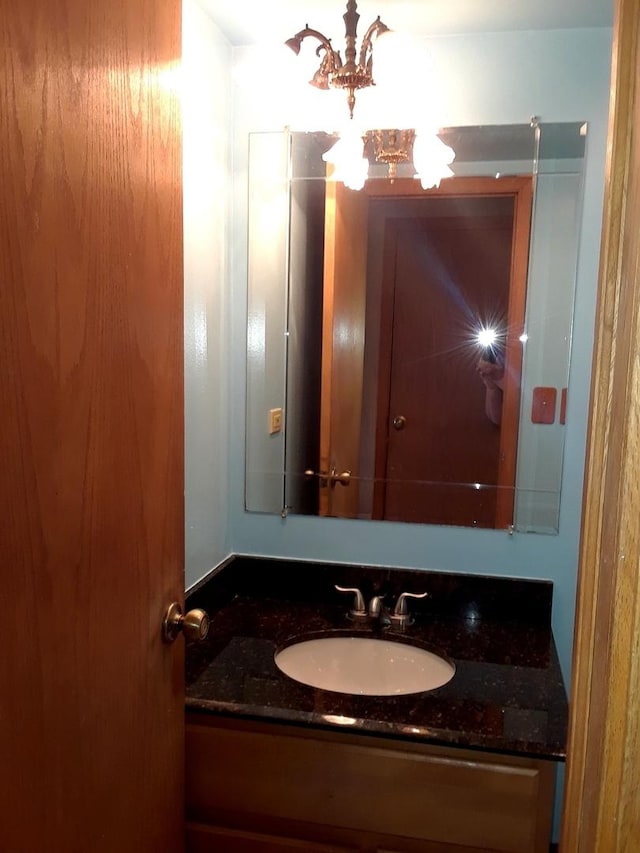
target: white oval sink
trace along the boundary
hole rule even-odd
[[[304,684],[326,690],[350,694],[369,695],[400,695],[432,690],[447,683],[455,674],[455,666],[438,655],[409,644],[368,637],[325,637],[298,642],[287,647],[275,654],[275,663],[282,672],[291,678]]]

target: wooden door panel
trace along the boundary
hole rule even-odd
[[[640,668],[638,664],[638,638],[640,634],[640,502],[638,494],[640,385],[638,354],[640,347],[640,136],[640,91],[638,87],[640,12],[639,0],[618,0],[615,5],[611,96],[599,293],[583,511],[570,716],[567,773],[561,851],[632,851],[640,846]]]
[[[183,592],[182,265],[179,112],[176,96],[166,86],[167,74],[180,57],[180,2],[171,0],[156,3],[65,0],[26,0],[3,6],[3,75],[0,93],[0,212],[2,288],[0,298],[0,514],[5,652],[0,665],[0,751],[5,769],[0,783],[3,820],[1,847],[16,853],[48,849],[70,851],[182,850],[183,679],[182,650],[162,645],[160,627],[164,607]]]
[[[390,392],[386,434],[385,519],[488,527],[495,526],[496,488],[499,478],[500,427],[490,421],[485,412],[485,388],[475,369],[480,353],[474,336],[481,326],[494,324],[504,332],[508,310],[513,215],[490,216],[484,200],[475,200],[475,214],[458,217],[398,220],[388,229],[389,285],[394,291],[390,362]],[[394,417],[406,418],[406,425],[398,430],[393,425]],[[481,489],[469,488],[473,483],[481,484]]]
[[[366,303],[367,217],[368,199],[365,194],[353,191],[336,182],[328,181],[325,205],[325,264],[324,268],[320,451],[320,471],[326,473],[335,468],[337,473],[350,472],[351,480],[347,486],[337,485],[324,477],[320,481],[320,515],[352,517],[357,514],[358,504],[360,441],[363,383]]]
[[[522,346],[519,340],[524,321],[532,195],[530,177],[503,178],[455,178],[445,181],[438,190],[424,192],[412,182],[397,181],[395,187],[382,182],[374,191],[370,222],[384,247],[373,266],[370,291],[378,294],[380,335],[367,356],[367,364],[375,362],[377,385],[368,387],[365,409],[377,398],[373,518],[505,528],[512,524],[519,417]],[[484,387],[475,373],[480,352],[475,339],[479,323],[495,322],[504,334],[500,344],[505,365],[500,428],[485,415]],[[391,426],[396,414],[406,417],[406,428],[398,433]],[[405,392],[398,403],[397,394],[404,384]],[[475,482],[489,488],[474,489]],[[419,369],[430,362],[432,370]],[[425,421],[425,407],[432,417]],[[388,477],[387,449],[391,463]],[[396,278],[400,283],[396,299]]]
[[[339,184],[328,183],[326,205],[320,472],[352,471],[351,486],[320,487],[320,514],[347,517],[358,516],[439,523],[473,524],[503,528],[512,524],[520,395],[521,347],[519,340],[524,317],[532,191],[531,178],[456,178],[444,182],[438,190],[423,191],[413,180],[368,181],[362,194],[346,190]],[[479,202],[491,198],[512,203],[508,253],[502,240],[501,281],[510,276],[511,286],[498,311],[507,339],[503,342],[507,377],[503,391],[502,424],[497,431],[484,415],[471,426],[458,417],[459,439],[454,450],[433,454],[434,460],[444,464],[444,477],[432,470],[429,481],[450,484],[431,492],[431,510],[422,506],[430,498],[419,476],[410,476],[411,485],[388,484],[386,476],[388,434],[391,345],[396,338],[393,332],[394,292],[382,284],[388,262],[395,282],[395,249],[385,253],[376,247],[384,243],[385,222],[403,216],[420,216],[420,205],[439,203],[452,207],[464,200]],[[452,274],[469,276],[478,270],[490,286],[489,263],[459,240],[447,247]],[[477,445],[490,449],[485,458],[494,460],[490,474],[482,469],[471,476],[468,464],[460,476],[452,469],[467,456],[477,469]],[[403,508],[385,508],[385,492],[402,496]],[[467,384],[463,395],[484,396],[484,386],[478,381]],[[454,489],[451,482],[488,484],[487,490]],[[418,303],[409,303],[407,311],[414,324],[425,309]],[[466,340],[464,349],[473,375],[477,353]],[[470,329],[459,324],[472,312],[458,312],[457,333],[470,335]],[[443,345],[453,351],[460,367],[460,339]],[[482,294],[475,292],[475,313],[482,314]],[[420,387],[414,375],[406,381],[409,388]],[[442,409],[443,389],[438,389],[438,406]],[[407,214],[407,204],[417,205],[414,214]],[[421,277],[418,266],[409,277]]]

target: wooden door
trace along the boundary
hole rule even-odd
[[[640,494],[637,486],[640,460],[640,244],[640,0],[617,0],[614,31],[611,99],[597,321],[583,514],[570,710],[570,720],[561,850],[565,853],[631,853],[640,849],[640,604]]]
[[[491,324],[504,331],[508,306],[512,223],[509,211],[495,218],[476,211],[469,217],[441,217],[397,222],[388,232],[390,261],[388,286],[394,293],[389,356],[390,390],[384,425],[386,456],[383,518],[391,520],[487,527],[495,526],[496,494],[499,468],[500,426],[490,421],[485,412],[485,388],[475,369],[481,353],[475,338],[478,329]],[[480,488],[469,488],[475,482]]]
[[[420,199],[414,217],[397,216],[395,208],[386,201],[383,209],[385,241],[382,289],[382,319],[376,481],[376,516],[391,520],[484,527],[507,526],[512,522],[515,466],[509,466],[508,477],[503,472],[507,444],[515,451],[519,414],[518,410],[521,363],[520,348],[507,345],[523,331],[526,261],[522,266],[523,276],[513,277],[517,195],[504,194],[494,181],[491,195],[458,195],[453,181],[450,195]],[[504,370],[502,400],[492,420],[486,413],[486,390],[476,369],[482,351],[477,341],[478,330],[492,327],[498,335],[495,351]],[[498,519],[498,490],[506,490],[507,516]]]
[[[15,853],[179,852],[183,847],[183,644],[163,645],[160,630],[164,609],[183,595],[182,239],[179,106],[170,81],[180,57],[180,2],[129,0],[8,0],[2,3],[2,81],[0,85],[0,473],[2,648],[0,668],[0,848]]]
[[[337,183],[328,183],[326,197],[320,460],[320,514],[342,517],[393,517],[384,515],[388,402],[389,398],[389,349],[393,334],[383,328],[393,318],[393,300],[382,292],[384,264],[376,243],[384,241],[384,228],[369,233],[368,224],[373,217],[374,203],[392,201],[415,202],[446,197],[480,198],[489,196],[511,199],[511,232],[510,257],[502,263],[508,267],[509,291],[502,320],[506,331],[503,347],[508,377],[503,393],[503,416],[499,435],[497,484],[489,507],[491,526],[506,527],[512,522],[520,396],[521,345],[519,341],[524,316],[532,194],[530,177],[500,179],[460,178],[444,181],[440,189],[425,191],[412,179],[367,181],[363,192],[354,192]],[[351,472],[349,487],[334,484],[326,474]],[[419,512],[419,501],[414,494],[409,502]],[[375,424],[384,421],[383,436]],[[426,520],[407,516],[404,520]]]
[[[366,298],[367,220],[368,198],[366,194],[348,189],[341,183],[328,181],[325,200],[325,234],[321,384],[319,515],[354,517],[358,510],[359,466],[363,382]],[[332,477],[332,473],[349,475],[340,483]]]

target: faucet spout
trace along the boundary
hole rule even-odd
[[[377,595],[372,597],[369,603],[368,612],[369,617],[376,619],[382,616],[383,612],[383,602],[384,596]]]

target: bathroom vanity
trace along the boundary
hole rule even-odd
[[[188,606],[207,609],[212,625],[206,642],[187,646],[187,793],[188,849],[197,853],[247,851],[379,851],[383,853],[411,853],[415,851],[548,851],[550,837],[556,762],[565,759],[567,702],[550,626],[552,583],[538,581],[235,557],[189,597]],[[352,695],[308,686],[285,676],[274,663],[275,653],[297,640],[326,636],[378,637],[424,648],[454,663],[455,675],[444,685],[428,692],[383,696]],[[401,592],[429,593],[428,598],[412,600],[413,625],[388,627],[378,619],[355,621],[348,617],[350,600],[334,590],[335,584],[361,589],[367,602],[379,594],[390,607]]]

